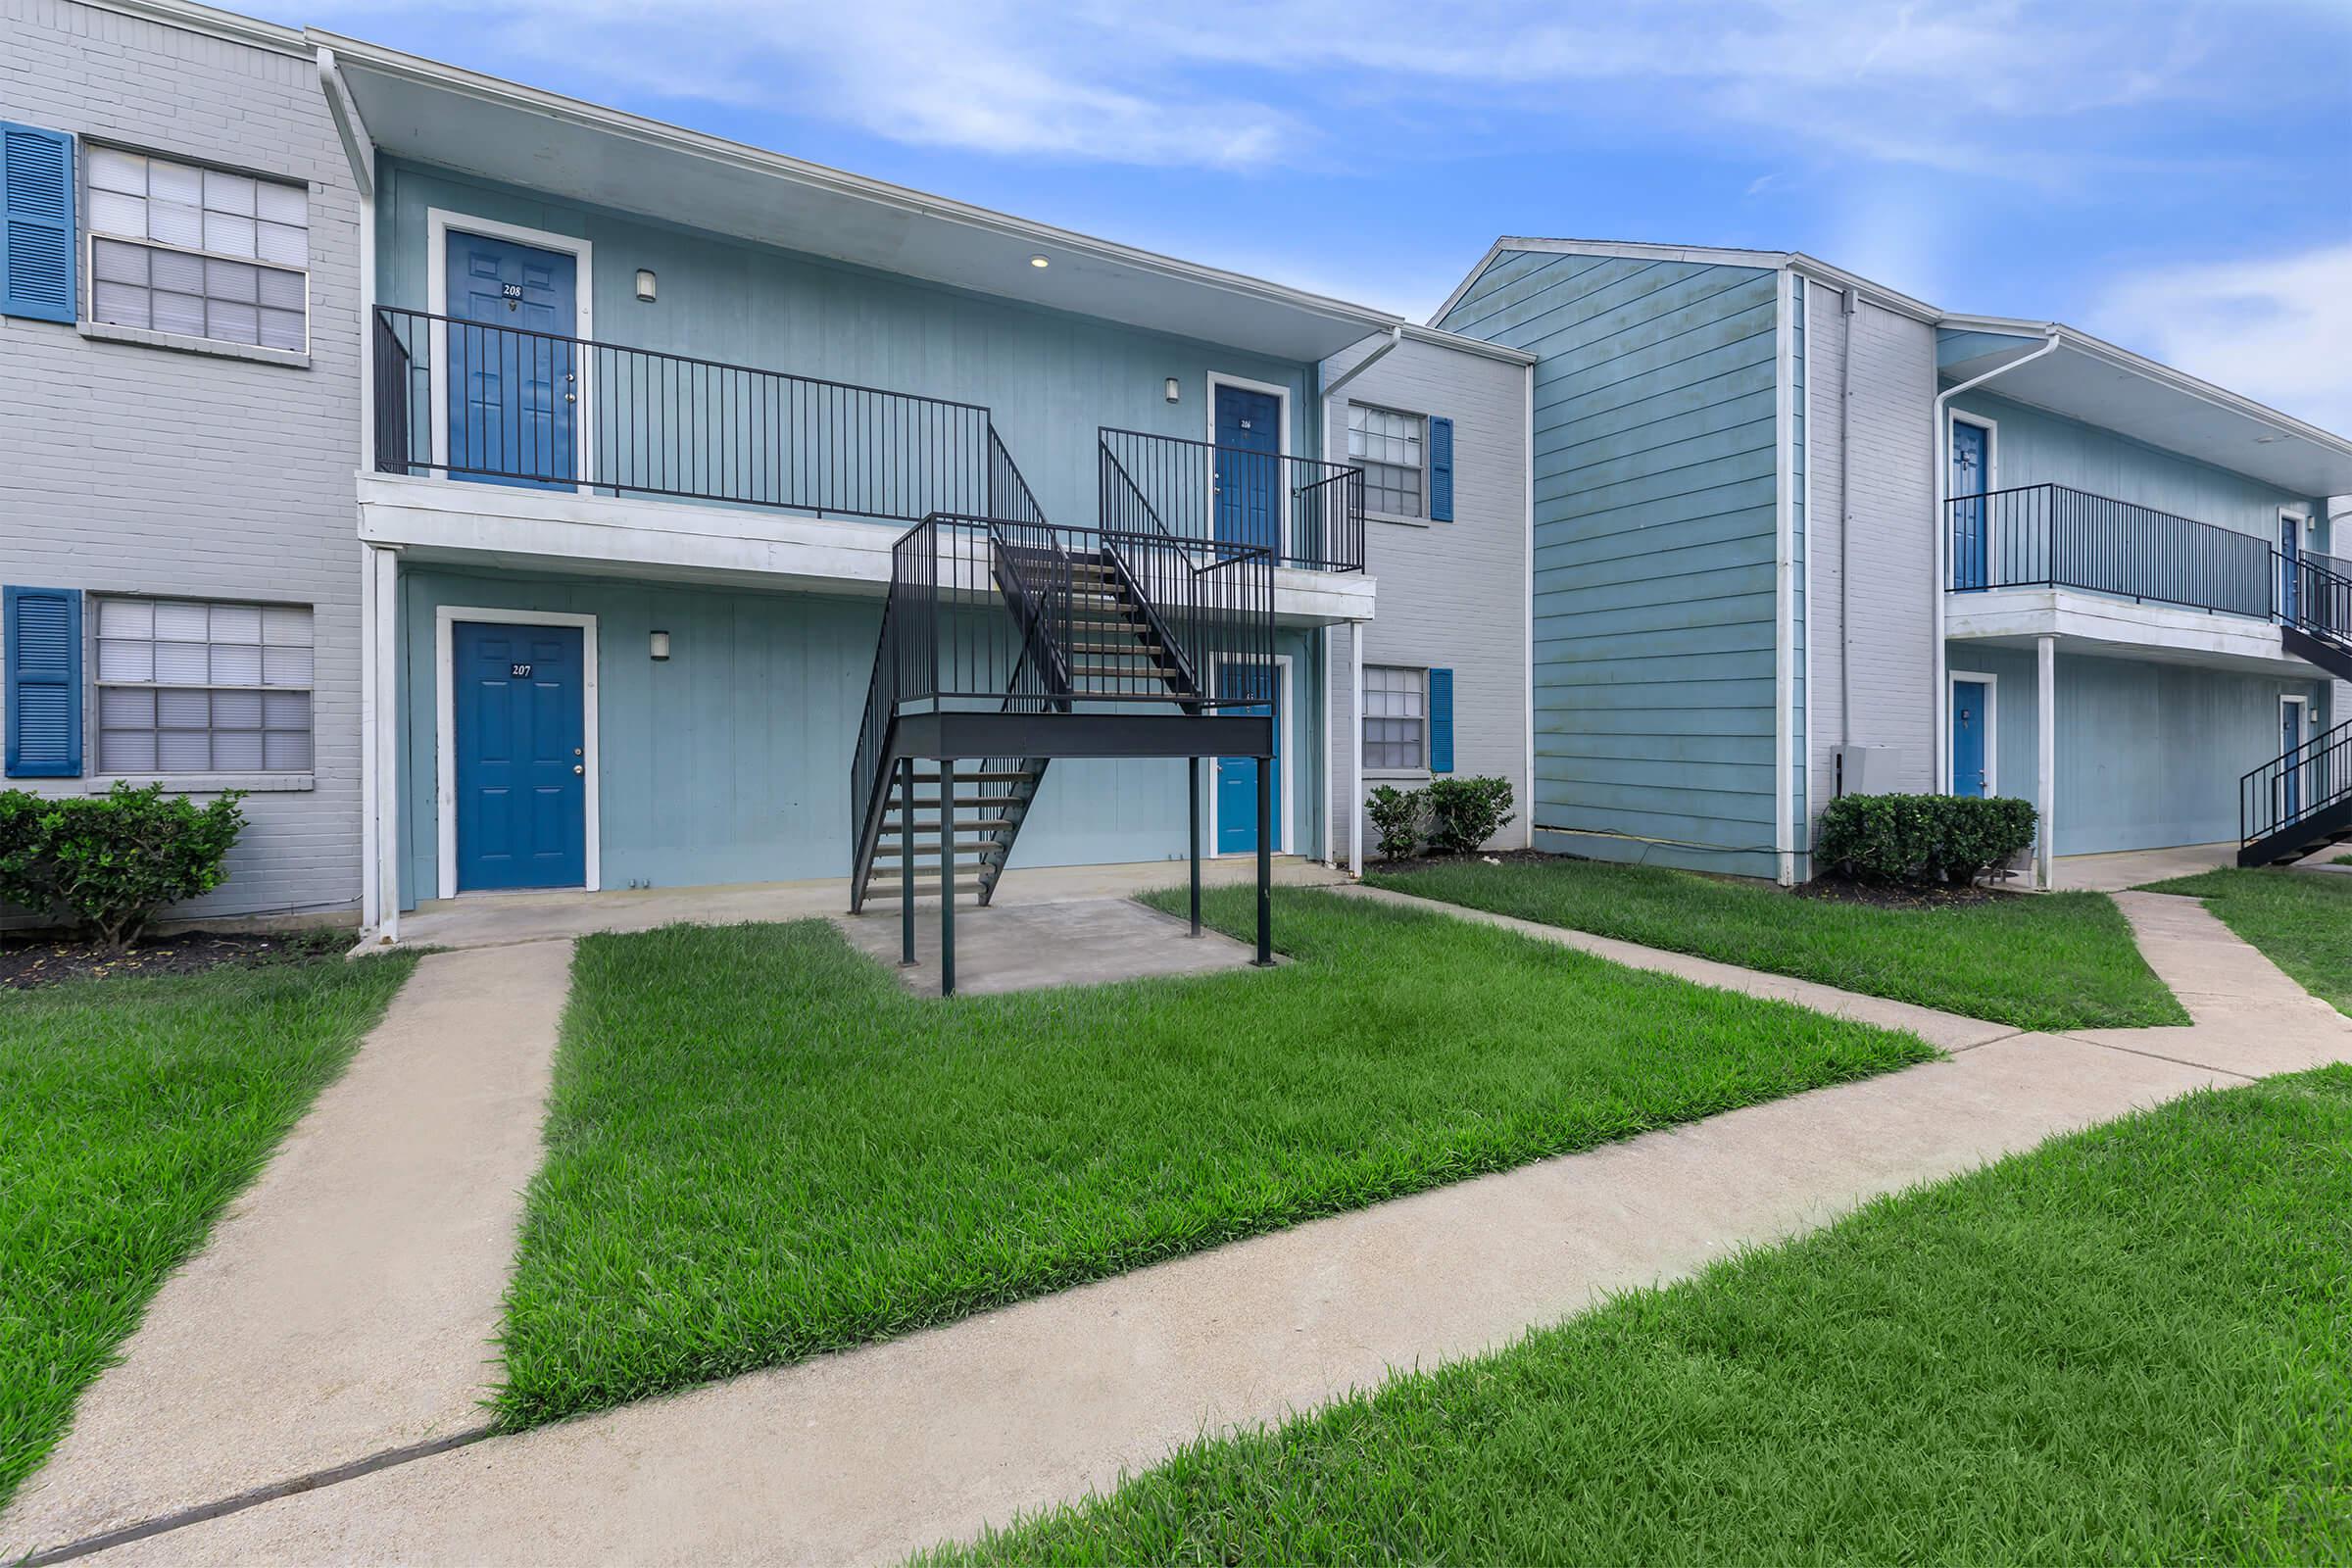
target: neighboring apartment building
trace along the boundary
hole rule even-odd
[[[1543,849],[1796,881],[1811,876],[1812,828],[1828,800],[1863,789],[2005,794],[2035,801],[2045,823],[2035,871],[2047,886],[2054,857],[2247,840],[2249,860],[2286,858],[2352,831],[2352,776],[2335,681],[2352,673],[2352,568],[2334,557],[2325,498],[2352,489],[2352,442],[2058,324],[1952,315],[1797,254],[1508,237],[1496,243],[1434,322],[1534,353],[1536,834]]]
[[[1355,785],[1332,761],[1333,631],[1373,617],[1363,491],[1325,365],[1361,342],[1458,359],[1462,513],[1490,578],[1523,546],[1524,357],[1361,308],[948,202],[339,37],[269,27],[171,0],[25,6],[9,13],[9,777],[44,790],[94,791],[119,774],[254,794],[229,884],[183,915],[345,909],[385,928],[420,902],[496,889],[658,887],[853,876],[855,901],[895,888],[902,825],[916,829],[919,885],[936,888],[942,858],[939,758],[956,757],[956,882],[985,897],[1007,867],[1183,858],[1196,789],[1209,855],[1340,856],[1332,803]],[[1524,732],[1519,648],[1491,638],[1465,661],[1463,764],[1501,771]],[[1452,745],[1443,711],[1422,716],[1424,764]],[[1424,442],[1414,482],[1438,494],[1451,479]],[[1393,657],[1449,667],[1426,633]]]
[[[183,913],[354,912],[361,895],[360,552],[352,528],[352,473],[360,455],[360,205],[319,88],[316,53],[299,32],[191,8],[108,8],[59,0],[0,0],[0,197],[8,231],[0,270],[0,584],[6,584],[7,787],[74,794],[153,778],[194,793],[231,786],[252,792],[227,883]]]
[[[1490,848],[1524,848],[1532,843],[1529,656],[1531,615],[1529,417],[1533,354],[1407,326],[1387,338],[1365,341],[1325,363],[1328,457],[1360,466],[1365,473],[1367,567],[1384,586],[1379,620],[1334,629],[1329,703],[1333,715],[1335,859],[1359,869],[1377,838],[1359,807],[1369,790],[1385,785],[1413,790],[1443,775],[1502,777],[1512,784],[1514,819],[1490,841]]]

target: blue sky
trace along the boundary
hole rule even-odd
[[[1147,0],[1124,4],[606,0],[526,0],[488,9],[434,0],[329,0],[286,21],[313,24],[927,190],[1424,318],[1500,232],[1802,249],[1952,310],[2064,319],[2342,431],[2352,431],[2352,10],[2346,0],[2212,3],[1838,3],[1834,0],[1636,0],[1581,6],[1501,0],[1455,6],[1378,0]]]

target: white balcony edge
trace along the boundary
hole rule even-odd
[[[613,574],[858,594],[881,594],[891,579],[892,545],[907,524],[833,517],[770,509],[621,498],[361,471],[356,475],[360,538],[368,544],[397,548],[419,561],[471,562],[519,569]],[[1363,573],[1333,573],[1283,568],[1275,572],[1276,619],[1294,625],[1373,619],[1377,584]]]
[[[2236,614],[2139,602],[2070,589],[2021,588],[1946,593],[1945,636],[1948,643],[1975,641],[2030,646],[2039,636],[2055,636],[2064,652],[2135,657],[2306,678],[2328,678],[2326,673],[2285,651],[2276,623]]]

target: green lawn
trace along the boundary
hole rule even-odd
[[[1896,908],[1795,896],[1767,885],[1728,881],[1681,871],[1563,858],[1549,861],[1450,861],[1368,872],[1368,882],[1395,890],[2035,1030],[2186,1024],[2189,1017],[2141,958],[2127,923],[2111,900],[2099,894],[2020,895],[1943,907]]]
[[[579,943],[557,1068],[545,1165],[530,1189],[517,1274],[508,1295],[502,1413],[512,1425],[541,1421],[902,1332],[1300,1221],[1802,1090],[1931,1058],[1918,1039],[1626,969],[1504,932],[1312,891],[1277,891],[1276,943],[1298,961],[1277,969],[995,997],[917,998],[822,921],[594,936]],[[1207,894],[1207,918],[1236,935],[1250,928],[1252,893],[1237,887]]]
[[[2352,877],[2324,872],[2225,868],[2149,885],[2144,891],[2198,897],[2216,916],[2305,987],[2347,1013],[2352,1013]]]
[[[1636,1563],[2342,1562],[2352,1558],[2352,1359],[2344,1351],[2346,1214],[2352,1212],[2352,1068],[2338,1067],[2195,1098],[2057,1142],[1969,1176],[1882,1201],[1815,1237],[1720,1264],[1687,1284],[1632,1295],[1489,1357],[1399,1380],[1275,1430],[1196,1445],[1109,1494],[937,1554],[939,1563],[1509,1562]]]
[[[318,1090],[336,1075],[413,965],[406,956],[217,970],[189,977],[106,979],[0,995],[0,1502],[4,1502],[67,1428],[77,1394],[103,1369],[171,1270],[200,1246],[220,1207],[247,1185]]]

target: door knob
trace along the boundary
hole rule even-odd
[[[572,770],[575,775],[584,775],[584,765],[575,763]]]

